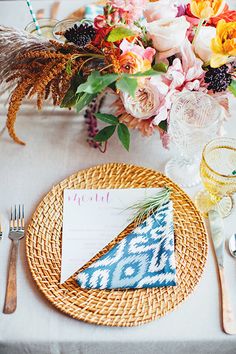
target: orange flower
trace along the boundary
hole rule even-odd
[[[225,5],[225,0],[191,0],[190,6],[191,12],[195,17],[202,19],[208,19],[212,17],[218,16],[224,9]]]
[[[143,72],[149,70],[151,67],[151,63],[149,60],[145,59],[144,59],[139,55],[133,52],[125,52],[125,53],[121,55],[119,60],[120,62],[121,71],[125,73],[132,74],[134,74],[138,72]]]
[[[208,23],[216,27],[218,22],[222,19],[223,19],[227,22],[236,22],[236,11],[234,10],[228,10],[228,6],[226,6],[226,9],[218,16],[211,19]]]
[[[229,57],[232,56],[236,56],[236,22],[228,22],[228,23],[224,20],[220,20],[217,25],[216,32],[216,37],[212,39],[211,46],[211,48],[214,54],[213,55],[211,59],[210,64],[213,68],[216,68],[226,63],[227,62]]]

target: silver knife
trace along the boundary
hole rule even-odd
[[[0,221],[0,239],[1,241],[3,237],[3,233],[1,223],[1,218]]]
[[[230,334],[236,334],[236,325],[228,295],[228,292],[226,287],[224,271],[224,256],[225,238],[223,220],[217,211],[211,210],[208,214],[211,232],[211,236],[214,244],[215,254],[218,266],[219,275],[221,292],[221,303],[222,319],[223,329],[225,333]]]

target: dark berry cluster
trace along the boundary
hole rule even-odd
[[[208,90],[212,90],[214,93],[217,92],[221,92],[226,90],[231,83],[232,80],[231,75],[229,72],[229,69],[227,65],[224,65],[218,68],[211,68],[211,66],[207,72],[206,72],[204,80],[208,85]]]
[[[68,41],[73,43],[80,47],[83,47],[87,45],[94,37],[96,33],[96,32],[93,26],[85,22],[79,25],[76,24],[71,28],[65,31],[64,35],[67,40]]]

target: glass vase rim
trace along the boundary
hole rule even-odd
[[[60,22],[59,20],[50,18],[51,17],[46,17],[44,18],[37,19],[38,23],[39,21],[39,25],[41,21],[46,21],[53,22],[55,23],[51,26],[52,28],[55,27],[56,24]],[[28,32],[28,28],[32,25],[36,26],[35,25],[35,23],[36,22],[32,21],[30,22],[25,26],[24,30]],[[36,32],[36,28],[35,26],[35,30]]]
[[[65,19],[59,20],[56,24],[55,26],[59,25],[63,23],[66,23],[73,22],[74,24],[84,22],[90,22],[92,21],[84,18],[80,19],[76,18],[67,18]]]
[[[209,170],[215,174],[216,175],[224,178],[228,178],[232,179],[236,178],[236,174],[234,175],[228,175],[222,174],[214,170],[209,164],[206,160],[205,153],[206,155],[206,151],[210,144],[211,144],[215,141],[219,141],[227,140],[232,141],[236,143],[236,139],[235,138],[227,137],[218,137],[220,138],[215,138],[208,142],[205,146],[202,153],[202,159],[205,164]],[[230,149],[236,151],[236,148],[231,146],[227,146],[227,144],[223,144],[215,147],[221,148],[225,147]]]

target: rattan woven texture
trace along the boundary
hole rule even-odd
[[[203,221],[198,211],[186,193],[169,179],[160,173],[146,168],[130,165],[113,163],[97,166],[77,173],[69,177],[56,186],[46,195],[37,208],[28,227],[26,242],[26,252],[31,273],[39,288],[49,301],[59,310],[76,319],[99,325],[116,326],[134,326],[146,323],[165,315],[188,297],[199,281],[203,272],[207,257],[207,235]],[[67,188],[72,189],[129,188],[162,187],[167,186],[172,189],[172,199],[174,203],[175,251],[176,258],[178,285],[174,287],[168,287],[132,290],[85,290],[78,288],[73,276],[62,285],[60,282],[62,223],[63,201],[63,190]],[[93,259],[98,257],[105,252],[120,239],[126,235],[133,226],[130,226]]]

